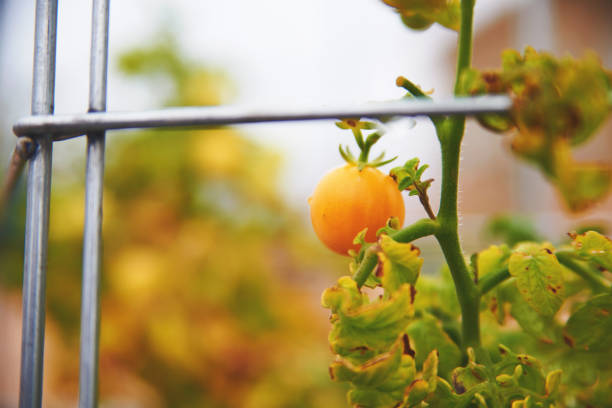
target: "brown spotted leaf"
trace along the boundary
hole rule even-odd
[[[564,287],[563,276],[563,269],[550,248],[536,244],[530,244],[517,247],[509,259],[509,273],[516,278],[516,285],[523,299],[535,310],[541,315],[550,317],[554,316],[562,304]]]

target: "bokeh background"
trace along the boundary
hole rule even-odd
[[[325,170],[341,164],[336,145],[351,142],[351,137],[328,121],[251,125],[203,131],[108,132],[105,188],[103,292],[100,355],[102,407],[300,407],[345,406],[344,388],[328,379],[327,314],[319,305],[320,292],[346,271],[346,259],[328,252],[315,238],[309,224],[306,199]],[[377,0],[247,1],[133,0],[111,2],[108,110],[135,110],[178,105],[258,104],[272,106],[391,100],[404,95],[395,86],[395,76],[404,75],[439,97],[449,96],[452,85],[456,34],[439,26],[422,33],[408,31],[390,9]],[[46,407],[75,406],[78,384],[78,344],[85,143],[82,138],[55,144],[47,286],[47,322],[44,390]],[[610,199],[584,215],[568,215],[553,190],[535,170],[511,157],[505,138],[484,132],[471,123],[464,144],[460,206],[465,249],[468,253],[482,248],[490,237],[483,233],[490,218],[500,213],[520,214],[531,220],[541,235],[553,239],[584,223],[604,226],[612,221]],[[587,49],[596,49],[606,66],[612,66],[611,3],[605,0],[576,2],[569,0],[479,0],[476,9],[475,66],[496,68],[502,49],[529,44],[561,55],[569,51],[578,57]],[[25,188],[23,180],[0,223],[0,407],[15,407],[18,396],[23,238]],[[0,0],[0,176],[16,141],[9,128],[16,119],[30,113],[34,1]],[[91,7],[88,1],[64,0],[59,5],[55,112],[62,113],[83,112],[87,105]],[[407,159],[417,156],[430,165],[429,176],[439,180],[439,153],[433,130],[427,121],[400,120],[392,123],[377,148]],[[580,151],[578,157],[610,161],[612,150],[610,123],[597,138]],[[426,273],[436,273],[442,261],[432,241],[421,240]],[[424,216],[417,200],[407,200],[407,221]],[[431,200],[437,208],[438,190],[434,181]]]

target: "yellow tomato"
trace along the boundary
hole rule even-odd
[[[372,167],[366,167],[361,171],[354,165],[348,164],[332,170],[321,179],[309,201],[311,220],[315,231],[320,240],[329,248],[338,253],[346,255],[349,249],[355,249],[359,247],[353,244],[353,240],[360,231],[367,227],[366,241],[375,241],[377,230],[385,225],[386,221],[393,216],[398,217],[401,226],[403,224],[405,211],[403,199],[395,181],[389,176]]]

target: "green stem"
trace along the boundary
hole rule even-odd
[[[555,252],[555,254],[560,263],[582,278],[589,283],[594,293],[610,292],[611,288],[605,285],[598,275],[589,268],[585,266],[581,263],[575,260],[570,252],[560,250]]]
[[[458,42],[458,56],[454,91],[456,96],[459,92],[460,78],[464,70],[469,68],[471,64],[472,50],[473,13],[475,2],[475,0],[461,0],[461,27]]]
[[[425,94],[418,86],[403,76],[399,76],[396,81],[397,86],[401,87],[408,91],[411,95],[417,98],[421,98],[429,100],[433,99],[429,95]],[[431,115],[429,117],[436,129],[442,125],[446,117],[442,116]]]
[[[378,251],[379,249],[377,244],[374,244],[366,249],[364,256],[358,268],[353,277],[353,278],[357,284],[357,287],[360,288],[364,285],[370,275],[372,271],[376,266],[378,262]]]
[[[462,318],[462,342],[463,348],[480,346],[479,308],[480,300],[480,294],[476,285],[469,275],[467,265],[460,247],[458,234],[456,229],[449,228],[440,222],[440,231],[435,235],[441,247],[452,276],[461,310]]]
[[[363,136],[360,129],[353,129],[352,132],[354,136],[356,142],[360,149],[363,149],[364,147],[364,141]]]
[[[442,163],[441,201],[437,219],[440,226],[438,231],[435,235],[441,247],[452,275],[462,314],[462,344],[464,348],[480,346],[479,308],[480,298],[479,290],[469,274],[468,269],[460,244],[458,230],[457,197],[460,148],[465,128],[465,117],[452,117],[447,126],[440,127],[438,136],[441,145]],[[471,57],[473,16],[474,0],[461,0],[462,20],[458,43],[457,79],[454,93],[458,92],[458,80],[465,69],[469,68]]]
[[[370,149],[372,145],[368,143],[365,143],[361,148],[361,152],[358,161],[361,163],[367,163]]]
[[[511,277],[509,273],[508,268],[506,267],[487,274],[480,279],[477,286],[481,295],[485,294],[494,288],[498,285]]]
[[[427,219],[422,219],[390,235],[390,237],[399,242],[410,242],[419,238],[435,234],[438,228],[437,222]],[[353,277],[356,282],[358,287],[361,288],[366,281],[372,271],[376,266],[378,262],[378,255],[377,253],[379,249],[378,245],[373,244],[366,249],[362,260],[358,268]]]
[[[436,221],[426,218],[424,218],[417,221],[409,226],[391,234],[389,236],[398,242],[404,242],[402,243],[410,242],[423,237],[433,235],[438,231],[439,225]]]

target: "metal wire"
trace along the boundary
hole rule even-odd
[[[81,309],[80,365],[79,374],[79,408],[96,408],[98,401],[98,376],[100,313],[100,278],[102,243],[102,203],[105,149],[105,131],[87,133],[87,151],[84,234],[83,239],[83,275]],[[106,110],[109,7],[109,0],[92,0],[92,33],[90,63],[89,111],[102,111]]]
[[[21,369],[19,404],[21,408],[29,408],[40,407],[42,403],[42,388],[45,318],[45,300],[46,270],[49,212],[49,203],[51,180],[52,142],[50,136],[42,134],[36,138],[37,145],[28,166],[24,264]],[[36,11],[32,102],[32,115],[51,114],[53,110],[55,79],[55,56],[56,42],[57,0],[37,0]]]
[[[89,132],[134,128],[178,127],[193,126],[212,126],[261,122],[292,121],[358,117],[381,118],[399,116],[475,115],[486,113],[504,113],[510,110],[513,102],[506,96],[490,96],[456,98],[439,101],[416,99],[363,105],[325,106],[290,108],[285,106],[265,108],[258,107],[254,108],[235,106],[201,107],[186,107],[134,112],[116,112],[61,115],[33,116],[20,119],[13,127],[14,134],[21,135],[52,134],[55,141],[79,136]]]

